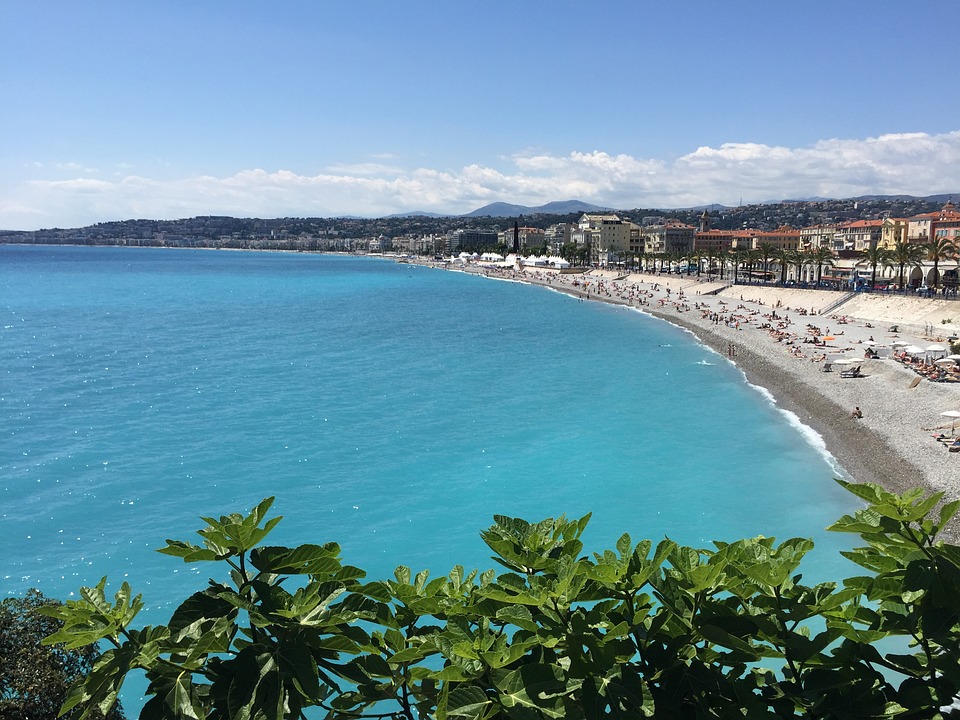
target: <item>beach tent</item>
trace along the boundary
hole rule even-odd
[[[561,269],[570,267],[570,263],[564,259],[557,256],[553,256],[548,259],[548,263],[552,266]]]

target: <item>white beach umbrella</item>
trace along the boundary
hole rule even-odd
[[[833,361],[832,360],[833,364],[845,365],[854,364],[856,361],[850,358],[841,358]]]
[[[906,341],[901,340],[897,340],[892,343],[892,346],[897,347],[904,347],[910,344]]]
[[[947,366],[950,365],[955,365],[956,361],[952,359],[948,358],[941,358],[934,361],[934,364]]]
[[[941,413],[941,416],[948,417],[952,419],[952,432],[955,432],[956,428],[957,420],[960,419],[960,411],[954,410],[950,410]]]
[[[948,360],[949,359],[956,360],[960,360],[960,354],[953,354],[946,356]]]
[[[913,345],[908,345],[903,348],[904,351],[912,355],[921,354],[925,351],[923,349],[917,346]]]
[[[935,344],[928,346],[925,350],[925,352],[930,353],[945,353],[947,349],[946,346]]]

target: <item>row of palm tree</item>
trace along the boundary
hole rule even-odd
[[[734,284],[738,283],[742,271],[752,280],[759,273],[763,284],[769,283],[773,275],[770,268],[773,263],[779,270],[779,283],[786,283],[788,270],[794,268],[796,278],[800,278],[804,267],[816,267],[816,284],[821,283],[824,269],[833,267],[836,256],[830,248],[821,246],[803,251],[781,249],[769,243],[762,243],[755,249],[700,248],[684,252],[658,253],[619,251],[617,255],[619,263],[627,269],[654,271],[680,267],[688,275],[695,273],[699,276],[705,269],[710,275],[717,274],[721,280],[731,271]],[[872,268],[871,285],[876,287],[877,267],[897,269],[898,285],[905,287],[904,272],[906,268],[920,267],[924,261],[933,261],[934,288],[940,287],[939,264],[943,261],[957,258],[960,247],[945,237],[937,237],[924,244],[898,241],[892,249],[874,247],[861,253],[862,259]],[[566,246],[561,253],[568,261],[586,265],[590,256],[589,246]]]
[[[821,281],[823,269],[833,265],[834,255],[828,248],[823,247],[805,251],[781,249],[769,244],[762,244],[755,249],[740,248],[736,249],[710,248],[697,249],[684,252],[662,253],[634,252],[622,251],[617,253],[618,262],[628,269],[654,271],[680,267],[687,275],[708,273],[724,279],[728,272],[732,274],[733,283],[739,283],[742,272],[753,279],[759,274],[763,283],[769,282],[774,277],[770,267],[775,264],[780,273],[780,282],[785,284],[788,268],[794,268],[799,278],[803,267],[812,266],[817,267],[817,282]]]
[[[871,286],[876,287],[877,266],[892,269],[896,266],[898,285],[905,287],[904,272],[906,267],[915,268],[921,266],[924,261],[933,261],[933,286],[935,290],[940,286],[940,278],[939,265],[941,261],[953,259],[960,261],[957,257],[960,247],[946,237],[933,237],[926,243],[922,244],[899,241],[891,248],[874,247],[862,252],[863,258],[871,268]]]

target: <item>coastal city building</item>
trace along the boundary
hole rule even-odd
[[[571,237],[572,223],[556,223],[547,227],[544,233],[544,240],[547,246],[548,252],[554,255],[559,255],[562,251],[563,246],[571,243]]]
[[[446,237],[445,252],[452,254],[463,249],[474,249],[497,245],[500,239],[497,231],[478,229],[458,229],[447,233]]]
[[[835,237],[837,243],[843,246],[837,249],[851,250],[862,252],[875,247],[880,242],[883,220],[860,220],[841,224],[837,228]]]
[[[879,247],[888,250],[892,250],[899,243],[907,242],[907,235],[908,221],[904,218],[897,218],[889,217],[882,220],[881,233]]]
[[[643,227],[641,231],[644,244],[644,252],[648,254],[665,253],[669,255],[683,255],[693,251],[696,230],[694,226],[675,220],[666,219],[659,223]]]
[[[842,240],[839,248],[836,241],[836,225],[832,224],[816,224],[806,227],[800,228],[800,237],[801,249],[806,250],[817,249],[823,247],[834,251],[842,249]]]

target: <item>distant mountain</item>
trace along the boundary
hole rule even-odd
[[[683,208],[673,208],[670,210],[678,210],[690,212],[701,212],[705,210],[711,212],[726,210],[732,209],[730,206],[719,204],[708,204],[710,205],[705,205]]]
[[[949,200],[956,198],[960,198],[960,193],[946,193],[942,194],[938,194],[921,197],[906,195],[868,195],[851,198],[851,200],[876,201],[910,201],[917,200],[931,202],[945,203]]]
[[[500,202],[492,203],[465,214],[461,217],[516,217],[522,215],[549,214],[568,214],[580,212],[607,212],[611,209],[575,200],[567,201],[557,201],[536,207],[524,206]]]
[[[919,201],[944,203],[954,198],[960,198],[960,193],[945,193],[919,197],[905,194],[891,195],[865,195],[840,199],[817,196],[769,201],[761,204],[776,205],[782,203],[815,202],[869,201],[904,202]]]
[[[438,213],[434,213],[423,211],[410,211],[408,212],[400,213],[384,216],[385,219],[397,219],[418,217],[439,218],[452,217],[448,214]]]

